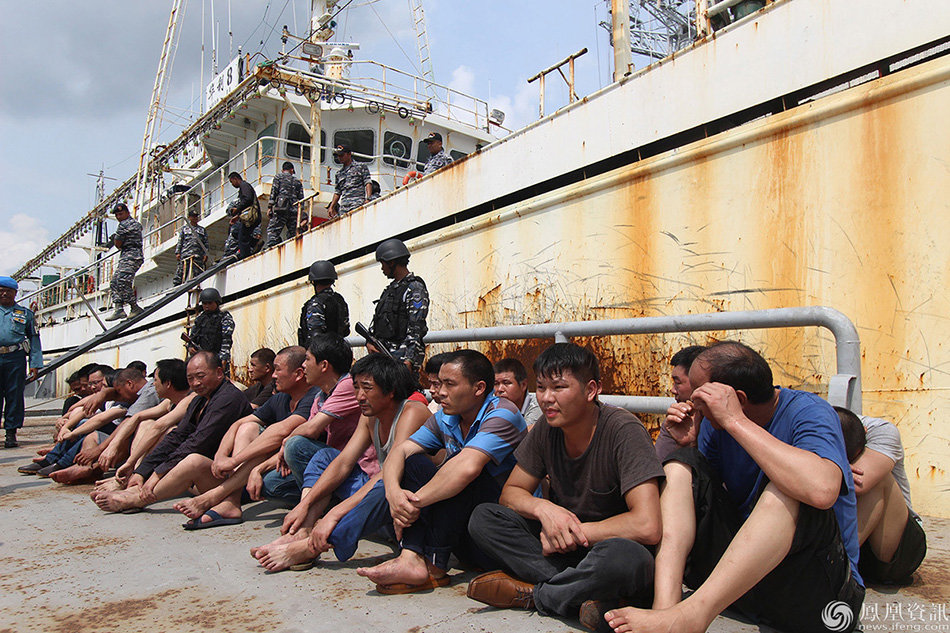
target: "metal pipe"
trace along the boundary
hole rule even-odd
[[[612,32],[611,42],[614,52],[614,71],[613,76],[614,82],[618,82],[625,76],[630,73],[632,62],[630,34],[630,21],[628,0],[611,0]]]
[[[618,395],[608,395],[602,394],[597,397],[603,403],[620,407],[634,413],[647,413],[661,415],[665,415],[671,404],[675,402],[674,398],[669,397]]]
[[[704,331],[758,329],[815,326],[827,328],[833,335],[836,343],[836,370],[838,375],[853,377],[853,390],[848,396],[847,406],[856,413],[861,413],[861,357],[859,336],[854,324],[842,313],[827,306],[813,306],[761,310],[591,321],[583,321],[430,331],[424,339],[425,343],[448,343],[568,337],[602,336]],[[346,339],[352,345],[366,345],[362,337],[352,336]]]

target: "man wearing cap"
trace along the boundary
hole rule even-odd
[[[424,167],[423,175],[432,173],[448,165],[452,162],[452,158],[444,151],[442,137],[439,132],[432,132],[423,140],[427,146],[430,156]]]
[[[134,316],[142,312],[136,301],[133,289],[133,284],[136,272],[144,262],[143,248],[143,236],[141,224],[131,217],[128,207],[123,203],[118,203],[113,210],[115,217],[119,224],[113,238],[113,243],[120,253],[119,258],[111,279],[110,288],[115,309],[114,313],[104,319],[110,321],[122,319],[127,316],[122,306],[127,303],[130,307],[130,316]]]
[[[347,213],[365,203],[372,194],[371,178],[367,165],[353,161],[351,148],[347,145],[336,145],[333,154],[343,166],[337,172],[335,179],[335,192],[333,198],[327,207],[331,217]]]
[[[189,357],[200,351],[208,351],[217,355],[225,369],[226,376],[229,361],[235,322],[229,312],[220,310],[221,296],[215,288],[206,288],[199,294],[199,301],[202,307],[202,311],[196,318],[190,332],[182,337],[188,344]]]
[[[301,181],[295,177],[293,164],[287,160],[282,166],[282,172],[273,179],[268,205],[268,216],[267,235],[265,248],[269,248],[280,243],[284,227],[287,228],[288,238],[296,237],[297,231],[297,218],[298,204],[304,197],[303,189]]]
[[[425,353],[424,337],[428,331],[426,322],[429,306],[429,295],[424,281],[410,272],[407,268],[410,254],[405,244],[394,238],[382,242],[376,250],[376,259],[380,262],[383,273],[393,281],[385,288],[377,303],[370,331],[396,359],[402,361],[416,371],[421,367]],[[369,352],[382,351],[368,345]]]
[[[0,406],[2,410],[5,435],[4,448],[16,448],[18,444],[16,438],[17,429],[22,427],[24,415],[24,394],[27,359],[29,355],[30,376],[34,377],[43,364],[41,344],[33,312],[15,303],[18,284],[12,277],[0,276]]]
[[[197,208],[191,208],[187,213],[188,223],[179,231],[179,237],[175,252],[178,265],[172,284],[178,285],[186,279],[190,279],[205,270],[208,253],[210,247],[206,229],[198,224],[199,212]]]
[[[332,289],[333,282],[338,278],[333,264],[325,260],[317,260],[310,266],[309,279],[314,289],[314,294],[304,305],[301,311],[300,322],[298,330],[298,344],[307,349],[313,336],[329,332],[336,333],[343,337],[348,335],[350,329],[348,307],[344,298]]]

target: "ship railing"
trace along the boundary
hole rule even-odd
[[[173,216],[152,227],[159,217],[149,218],[146,236],[151,256],[172,246],[167,241],[173,239],[186,221],[188,211],[197,208],[200,218],[206,218],[218,212],[237,197],[237,190],[231,187],[226,175],[235,170],[261,194],[263,185],[269,184],[279,172],[282,161],[289,160],[301,168],[298,175],[309,192],[299,205],[299,215],[314,218],[314,212],[326,214],[325,210],[317,207],[318,203],[325,204],[335,191],[334,172],[338,165],[326,165],[322,163],[323,156],[332,151],[333,146],[321,145],[315,148],[309,143],[271,136],[264,136],[253,142],[227,162],[192,185],[186,194],[192,194],[194,198],[186,198],[185,204],[173,209]],[[410,156],[399,156],[387,153],[371,154],[353,152],[354,159],[367,164],[372,178],[378,182],[388,184],[392,190],[402,185],[403,176],[418,167],[418,161]],[[315,184],[310,173],[311,168],[310,155],[311,151],[320,151]],[[273,173],[264,172],[274,162]],[[154,200],[150,208],[157,208]]]
[[[422,115],[433,112],[452,120],[481,129],[489,129],[489,107],[487,102],[452,88],[387,65],[371,60],[350,60],[342,63],[341,77],[333,77],[328,70],[333,64],[326,64],[327,74],[322,74],[278,63],[279,70],[301,75],[317,86],[328,100],[339,99],[338,103],[344,103],[350,98],[369,107],[384,105],[397,112],[404,108],[407,115],[413,110]]]
[[[810,306],[758,310],[588,321],[536,324],[430,331],[423,340],[428,344],[538,339],[552,339],[556,342],[567,342],[576,337],[595,337],[783,328],[820,327],[830,331],[835,341],[836,372],[828,381],[827,399],[831,404],[844,407],[860,415],[862,411],[861,358],[860,339],[856,328],[849,318],[838,310],[824,306]],[[640,413],[665,414],[673,398],[637,395],[601,395],[603,401]],[[350,335],[346,340],[352,346],[366,345],[365,338]]]
[[[184,194],[194,194],[196,199],[184,198],[184,204],[177,204],[173,195],[149,199],[142,207],[147,210],[141,216],[146,261],[175,246],[179,229],[186,223],[188,210],[197,208],[202,219],[220,212],[237,197],[237,190],[230,185],[227,175],[235,170],[261,194],[263,184],[271,182],[283,160],[291,160],[301,165],[301,180],[310,192],[299,204],[299,214],[313,218],[326,213],[324,206],[334,191],[333,171],[338,167],[322,164],[316,180],[317,190],[312,189],[309,177],[310,160],[302,158],[312,151],[331,152],[332,146],[323,145],[316,149],[309,143],[266,135],[254,141],[229,160],[193,184]],[[88,300],[90,309],[98,309],[108,304],[106,296],[119,252],[113,250],[102,254],[97,261],[81,268],[21,298],[25,306],[34,303],[41,312],[64,309],[66,318],[77,317],[79,307]],[[401,185],[403,176],[417,166],[417,161],[410,157],[387,154],[365,154],[354,151],[354,158],[370,166],[371,177],[381,183],[391,181],[393,190]],[[164,292],[165,288],[156,288],[154,292],[138,299],[145,301]],[[271,162],[277,162],[274,174],[264,172]],[[297,156],[292,156],[287,148],[294,148]],[[170,209],[170,217],[163,209]]]

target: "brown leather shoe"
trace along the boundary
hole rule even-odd
[[[472,599],[499,608],[511,608],[534,609],[533,592],[533,585],[516,579],[501,571],[492,571],[478,576],[470,581],[467,592],[467,596]]]

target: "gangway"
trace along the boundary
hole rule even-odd
[[[222,259],[216,264],[197,276],[183,283],[168,290],[158,301],[147,307],[140,313],[123,321],[90,340],[70,350],[39,370],[35,377],[26,381],[29,383],[39,379],[54,371],[65,364],[87,352],[103,344],[114,340],[131,327],[147,318],[183,294],[193,289],[206,279],[225,269],[229,265],[237,261],[237,257],[232,255]]]

